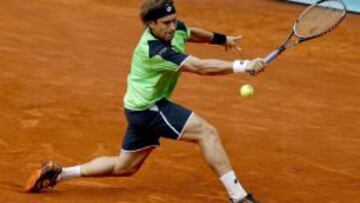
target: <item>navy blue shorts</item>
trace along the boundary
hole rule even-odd
[[[185,108],[166,99],[161,99],[163,100],[158,101],[154,106],[147,110],[140,111],[136,111],[125,109],[125,114],[128,122],[128,126],[123,141],[122,150],[130,152],[134,152],[143,150],[152,147],[156,147],[160,145],[159,139],[162,137],[172,139],[179,139],[182,135],[188,121],[192,113],[191,111]]]

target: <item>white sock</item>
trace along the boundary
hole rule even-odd
[[[223,177],[220,177],[221,182],[223,183],[228,192],[230,198],[234,200],[239,200],[244,198],[245,196],[246,198],[247,193],[241,185],[238,180],[234,172],[235,171],[231,171],[221,176]]]
[[[80,165],[75,166],[71,167],[63,168],[61,173],[60,174],[57,179],[57,183],[58,182],[74,178],[82,176],[81,175]]]

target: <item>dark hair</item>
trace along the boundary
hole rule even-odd
[[[173,0],[144,0],[141,5],[140,9],[140,13],[139,15],[141,20],[145,25],[149,20],[145,18],[149,13],[151,11],[155,9],[158,9],[163,7],[169,4],[173,4]]]

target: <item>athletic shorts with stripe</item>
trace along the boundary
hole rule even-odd
[[[159,140],[161,136],[162,137],[176,140],[181,138],[187,123],[192,114],[191,111],[181,106],[166,99],[162,99],[149,109],[140,111],[136,111],[125,109],[125,114],[128,122],[128,126],[123,141],[122,150],[128,152],[135,152],[143,150],[149,148],[154,147],[158,147],[160,144]]]

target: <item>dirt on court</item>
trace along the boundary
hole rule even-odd
[[[137,16],[139,4],[138,0],[1,0],[0,6],[0,202],[44,202],[51,203],[66,202],[87,203],[114,202],[118,203],[163,202],[188,203],[227,202],[226,194],[221,184],[207,167],[195,145],[166,140],[162,140],[162,146],[151,155],[140,172],[133,178],[79,179],[63,183],[53,190],[40,194],[26,194],[21,191],[30,172],[46,160],[53,159],[67,166],[82,163],[100,155],[118,155],[126,123],[123,113],[123,98],[132,52],[143,29]],[[212,77],[184,74],[175,92],[173,99],[196,112],[218,128],[227,151],[243,185],[265,203],[304,203],[309,202],[332,203],[359,203],[360,196],[360,15],[350,14],[337,30],[322,38],[290,50],[269,66],[267,70],[259,76],[235,75]],[[189,25],[225,33],[242,35],[241,52],[225,52],[223,48],[206,45],[188,45],[189,53],[202,58],[230,59],[263,56],[273,49],[287,36],[290,27],[304,6],[269,0],[200,0],[177,0],[178,16]],[[255,97],[241,98],[237,92],[243,83],[251,83],[255,88]]]

